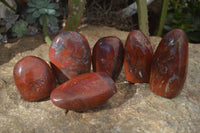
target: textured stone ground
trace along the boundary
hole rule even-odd
[[[192,133],[199,132],[200,128],[200,88],[199,90],[200,82],[200,45],[194,44],[189,44],[189,65],[187,79],[182,93],[174,99],[166,99],[153,94],[150,90],[148,84],[130,84],[125,81],[124,71],[122,71],[117,82],[118,93],[113,96],[108,102],[92,110],[83,113],[71,111],[67,112],[53,105],[49,99],[39,102],[27,102],[22,99],[14,83],[12,75],[13,68],[16,62],[27,55],[34,55],[43,58],[48,62],[48,46],[42,42],[42,35],[38,35],[33,37],[28,37],[20,39],[11,43],[0,45],[0,132],[3,133],[15,132],[28,133],[63,133],[67,132],[82,133],[106,133],[111,132],[115,133],[124,132],[122,133],[143,132],[173,133],[175,132],[184,133],[188,132]],[[92,48],[99,38],[105,36],[118,36],[124,43],[128,34],[128,33],[111,28],[102,26],[101,27],[93,26],[84,26],[80,31],[86,36]],[[159,42],[161,38],[151,37],[151,41],[154,49]]]

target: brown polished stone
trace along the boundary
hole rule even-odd
[[[125,46],[125,54],[124,65],[125,73],[127,81],[131,82],[132,83],[140,83],[149,82],[150,75],[150,71],[153,55],[153,51],[150,42],[146,36],[140,31],[139,30],[135,30],[131,32],[130,32],[127,38]]]
[[[14,67],[13,74],[15,83],[20,93],[24,100],[29,101],[36,101],[40,100],[49,96],[51,92],[56,86],[56,80],[52,71],[48,64],[43,60],[37,57],[33,56],[28,56],[26,57],[25,57],[19,61],[17,63]]]
[[[111,96],[115,94],[117,91],[114,81],[105,73],[85,73],[67,81],[61,85],[56,88],[51,94],[51,100],[55,105],[59,107],[67,110],[82,111],[90,109],[95,107],[103,103],[108,100]]]
[[[188,41],[186,35],[183,30],[178,29],[174,29],[166,34],[161,41],[154,55],[152,64],[150,82],[151,91],[158,95],[168,98],[172,98],[178,95],[181,91],[183,87],[186,77],[188,61]]]
[[[91,64],[91,53],[90,48],[88,42],[85,37],[81,34],[77,32],[73,31],[68,31],[61,33],[55,37],[53,41],[49,50],[49,56],[53,70],[57,79],[59,83],[62,83],[67,80],[75,77],[81,74],[90,72]]]
[[[93,71],[96,72],[106,72],[109,76],[113,78],[113,80],[116,80],[120,73],[123,65],[124,53],[123,44],[119,38],[112,36],[107,36],[109,37],[104,37],[98,40],[93,49],[92,57]]]

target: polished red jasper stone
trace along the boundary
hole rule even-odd
[[[67,80],[75,77],[81,74],[90,72],[91,66],[91,51],[88,42],[85,37],[81,34],[77,32],[73,31],[67,31],[62,33],[61,33],[55,37],[50,47],[49,52],[49,56],[52,67],[57,79],[60,83],[62,83]]]
[[[120,73],[123,65],[124,53],[124,51],[123,44],[119,38],[112,36],[108,36],[110,37],[105,37],[98,40],[93,49],[92,57],[93,71],[96,72],[105,72],[115,80],[116,80]]]
[[[188,61],[188,43],[186,35],[183,30],[178,29],[174,29],[166,34],[159,44],[154,55],[152,64],[150,82],[151,92],[152,90],[155,94],[168,98],[172,98],[179,94],[183,87],[186,77]]]
[[[13,74],[15,83],[20,93],[24,100],[29,101],[36,101],[40,100],[49,96],[51,92],[56,86],[56,80],[52,71],[48,64],[43,60],[37,57],[33,56],[28,56],[26,57],[25,57],[19,61],[17,63],[14,67]]]
[[[67,81],[61,85],[56,88],[51,94],[51,101],[57,106],[64,109],[69,110],[80,111],[84,111],[95,107],[103,103],[108,100],[111,96],[117,92],[117,90],[114,81],[105,73],[85,73]]]
[[[142,83],[149,82],[150,75],[150,71],[153,55],[153,51],[150,42],[146,36],[140,31],[139,30],[135,30],[131,32],[130,32],[127,38],[125,46],[125,50],[124,65],[126,80],[132,83]]]

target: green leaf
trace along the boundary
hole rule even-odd
[[[35,8],[28,8],[27,11],[27,13],[32,13],[37,9]]]
[[[30,7],[36,7],[34,3],[32,2],[31,1],[32,0],[29,0],[29,2],[26,4]]]
[[[60,16],[60,13],[56,12],[55,16],[57,17]]]
[[[39,7],[48,7],[48,6],[50,2],[50,0],[37,0],[39,1],[37,5],[39,5]]]
[[[46,9],[44,8],[40,8],[42,9],[39,9],[40,14],[45,14],[46,13]]]
[[[35,22],[36,18],[33,18],[32,14],[28,14],[26,17],[26,21],[30,24],[33,24]]]
[[[57,24],[58,23],[58,19],[54,16],[47,15],[47,24]]]
[[[27,19],[29,23],[33,23],[37,20],[38,20],[40,25],[43,25],[43,17],[45,14],[46,18],[45,16],[47,23],[56,24],[58,23],[58,21],[56,17],[60,15],[60,14],[55,10],[59,8],[58,4],[54,3],[51,3],[51,0],[29,0],[28,3],[29,8],[27,10],[28,15],[27,16],[26,21]],[[32,21],[33,20],[35,21]]]
[[[25,35],[28,31],[27,27],[28,25],[28,23],[26,21],[20,20],[16,22],[14,26],[13,26],[11,30],[12,30],[12,35],[14,36],[21,37]]]
[[[55,15],[56,13],[57,12],[53,9],[47,9],[47,14],[50,15]]]
[[[35,18],[37,18],[41,15],[39,11],[35,11],[32,16]]]
[[[59,8],[58,4],[52,3],[51,3],[46,7],[49,9],[58,9]]]

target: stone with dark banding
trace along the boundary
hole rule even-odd
[[[124,51],[123,44],[119,38],[112,36],[107,36],[109,37],[104,37],[98,40],[93,49],[92,57],[93,71],[96,72],[105,72],[114,80],[116,80],[120,73],[123,65],[124,53]]]
[[[57,106],[64,109],[69,110],[79,111],[83,111],[96,107],[101,104],[105,102],[117,92],[117,90],[114,82],[110,76],[109,76],[105,73],[85,73],[67,81],[61,85],[59,86],[52,92],[50,97],[52,102]]]
[[[188,41],[186,35],[183,30],[178,29],[174,29],[166,34],[161,41],[158,46],[154,55],[152,65],[151,71],[150,82],[151,91],[160,96],[168,98],[172,98],[178,95],[181,91],[183,87],[186,78],[188,62]]]
[[[51,92],[56,86],[56,80],[54,76],[53,72],[47,63],[43,60],[37,57],[33,56],[29,56],[25,57],[19,61],[18,61],[14,67],[13,74],[15,83],[20,93],[24,100],[29,101],[37,101],[45,98],[49,96]]]
[[[153,51],[150,42],[146,36],[140,31],[139,30],[135,30],[131,32],[130,32],[127,38],[125,46],[125,54],[124,65],[126,80],[132,83],[142,83],[149,82],[150,75],[150,71],[153,55]]]
[[[91,66],[91,52],[87,39],[81,34],[77,32],[73,31],[67,31],[62,33],[61,33],[55,37],[50,47],[49,52],[49,56],[52,68],[59,83],[62,83],[81,74],[90,72]]]

